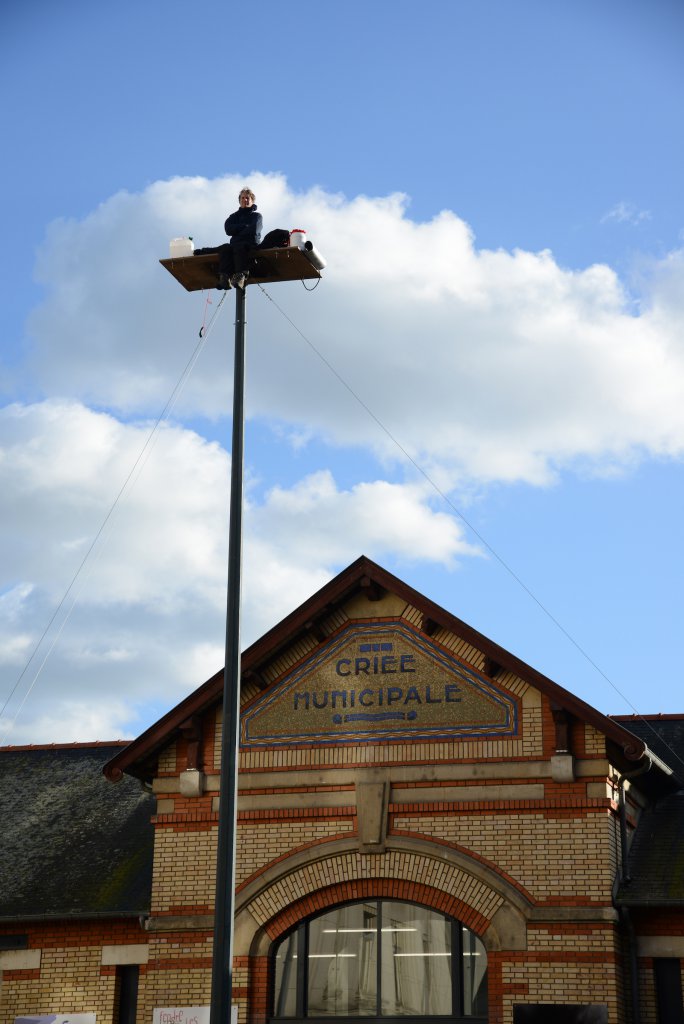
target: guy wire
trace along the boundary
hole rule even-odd
[[[196,363],[210,333],[228,292],[224,292],[209,322],[201,331],[200,338],[195,348],[162,410],[159,414],[142,447],[65,591],[48,622],[0,710],[0,720],[2,719],[8,706],[37,653],[85,568],[124,494],[137,471],[141,471],[150,455],[152,447],[162,423],[166,421]],[[4,746],[13,727],[45,664],[65,626],[76,604],[80,590],[75,596],[46,654],[35,673],[14,717],[9,724],[6,732],[0,742]]]

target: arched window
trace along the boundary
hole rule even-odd
[[[406,902],[379,899],[346,904],[306,920],[277,943],[273,950],[272,1020],[326,1021],[332,1018],[359,1018],[366,1022],[396,1017],[411,1018],[441,1017],[473,1023],[487,1020],[487,960],[485,948],[476,935],[456,920],[434,910]]]

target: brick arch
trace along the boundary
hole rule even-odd
[[[300,920],[337,903],[374,896],[402,899],[432,907],[461,920],[477,934],[483,936],[499,911],[507,907],[515,911],[521,921],[527,918],[531,906],[524,896],[497,873],[461,852],[415,839],[388,837],[386,851],[381,854],[366,855],[359,852],[357,839],[350,837],[305,850],[272,864],[239,892],[236,925],[236,955],[255,956],[265,954],[274,939]]]
[[[436,910],[457,919],[477,934],[481,936],[489,924],[490,920],[456,897],[413,880],[398,880],[386,878],[376,878],[334,883],[322,890],[306,895],[282,910],[266,925],[265,931],[273,943],[292,927],[308,917],[347,902],[376,898],[403,900]]]
[[[364,899],[377,898],[404,900],[436,910],[457,919],[481,937],[490,925],[491,919],[454,894],[410,878],[371,877],[334,882],[314,891],[308,892],[281,908],[256,932],[250,957],[240,958],[247,969],[249,983],[244,992],[247,1002],[247,1015],[249,1024],[265,1024],[268,1016],[269,970],[269,952],[272,944],[298,923],[313,915],[347,902]],[[471,888],[470,897],[476,895]],[[499,910],[502,901],[493,912]]]

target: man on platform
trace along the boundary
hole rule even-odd
[[[254,193],[248,188],[243,188],[239,195],[239,208],[226,219],[225,226],[225,233],[230,236],[230,243],[219,246],[219,289],[226,289],[230,286],[244,288],[246,280],[249,275],[248,266],[252,248],[257,246],[261,239],[263,220],[257,210]]]

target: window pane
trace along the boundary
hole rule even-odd
[[[477,936],[468,929],[463,926],[462,931],[463,970],[463,1007],[465,1016],[487,1016],[487,962],[486,951],[482,943]]]
[[[442,915],[420,907],[400,903],[386,902],[382,906],[382,971],[381,982],[382,1002],[381,1013],[385,1016],[452,1014],[452,976],[451,923]]]
[[[309,927],[308,982],[308,1017],[338,1015],[373,1016],[377,1014],[377,907],[375,902],[356,904],[338,909],[311,921]]]
[[[274,1011],[276,1017],[292,1017],[296,1015],[297,972],[298,956],[298,932],[294,932],[281,942],[276,952],[275,961],[275,988]]]

